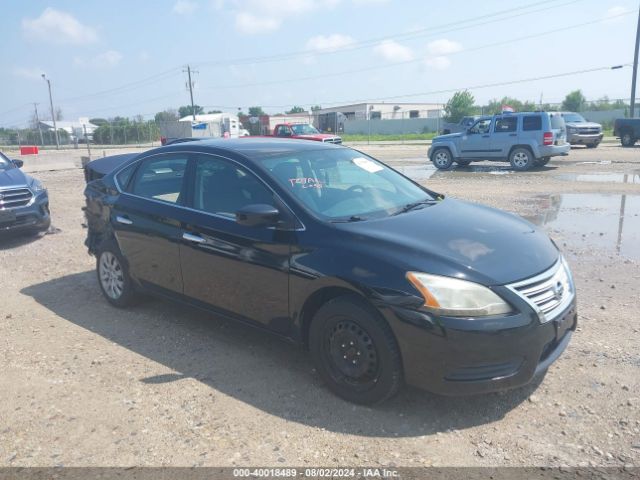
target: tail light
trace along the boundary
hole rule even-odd
[[[547,146],[549,145],[553,145],[553,132],[544,132],[543,137],[543,145]]]
[[[163,136],[160,137],[161,145],[165,146],[163,145],[165,145],[167,141],[167,137]]]

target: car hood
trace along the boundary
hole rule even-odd
[[[566,126],[574,128],[601,128],[601,125],[597,123],[591,122],[566,122]]]
[[[438,136],[433,138],[432,143],[440,141],[446,141],[451,139],[458,138],[463,136],[463,132],[456,132],[458,133],[453,133],[449,134],[441,135]]]
[[[437,204],[383,219],[343,224],[338,225],[359,237],[354,239],[361,246],[365,241],[380,259],[388,259],[397,265],[402,265],[405,269],[461,278],[489,285],[502,285],[533,276],[551,267],[559,257],[558,249],[545,233],[518,216],[487,207],[451,199],[445,199]]]
[[[17,168],[13,168],[8,170],[0,170],[0,188],[4,188],[18,186],[24,186],[30,184],[30,177],[24,173],[21,169]]]

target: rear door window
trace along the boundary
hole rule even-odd
[[[169,154],[150,158],[144,161],[136,173],[131,190],[132,194],[142,197],[166,202],[176,204],[182,203],[184,187],[184,180],[187,163],[187,156],[183,154],[179,155],[173,155]]]
[[[523,117],[523,131],[540,131],[542,128],[542,119],[540,115],[528,115]]]
[[[508,117],[503,117],[496,119],[494,131],[496,133],[502,133],[515,132],[517,128],[517,117],[510,116]]]

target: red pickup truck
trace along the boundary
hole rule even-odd
[[[330,134],[324,134],[318,131],[316,128],[309,124],[282,123],[276,125],[273,132],[273,136],[276,137],[300,139],[339,144],[343,143],[341,137]]]

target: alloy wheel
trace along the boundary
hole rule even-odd
[[[438,151],[434,156],[434,163],[439,167],[444,167],[446,168],[449,164],[450,158],[449,160],[449,155],[447,152],[443,151]]]
[[[529,155],[524,152],[516,152],[513,157],[513,161],[514,165],[520,168],[525,168],[527,165],[529,161]]]
[[[102,288],[109,297],[115,300],[119,299],[121,297],[124,290],[124,276],[122,267],[117,256],[110,252],[106,251],[101,254],[99,268],[100,280]]]

